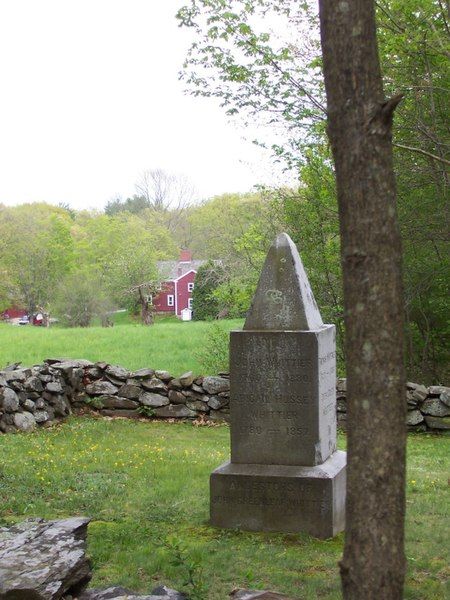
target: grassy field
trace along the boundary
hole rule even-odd
[[[226,426],[196,428],[191,425],[85,418],[75,418],[55,429],[0,437],[0,502],[3,522],[9,523],[33,516],[56,518],[79,514],[90,516],[89,547],[95,573],[92,585],[120,584],[142,591],[150,591],[159,581],[181,590],[190,573],[193,584],[186,587],[193,599],[224,600],[234,586],[276,589],[305,600],[341,598],[337,562],[342,552],[343,536],[324,541],[315,540],[306,535],[264,534],[214,529],[208,525],[208,480],[211,470],[229,457],[229,431]],[[408,437],[407,539],[408,573],[405,598],[421,600],[448,599],[449,560],[448,471],[450,439],[422,434]],[[345,447],[345,439],[342,435],[339,447]]]
[[[116,325],[111,328],[96,327],[67,329],[59,327],[43,328],[30,326],[18,327],[0,324],[0,367],[13,362],[20,361],[26,366],[36,364],[50,357],[84,358],[95,361],[101,360],[135,369],[146,367],[168,370],[176,376],[190,369],[196,374],[203,374],[203,366],[199,354],[208,342],[208,334],[215,325],[211,322],[183,322],[176,319],[158,320],[151,328],[130,322],[123,314],[119,313],[116,317]],[[219,326],[225,330],[229,330],[242,327],[243,320],[222,320]]]

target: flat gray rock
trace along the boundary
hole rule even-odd
[[[156,372],[152,369],[147,368],[143,368],[138,370],[131,373],[130,376],[135,379],[148,379],[153,377],[155,373]]]
[[[125,380],[129,377],[130,373],[128,370],[120,366],[113,365],[109,365],[106,369],[105,371],[107,375],[113,378],[120,380]]]
[[[122,397],[127,398],[131,400],[137,400],[142,391],[141,387],[137,385],[133,384],[125,384],[121,386],[117,394]]]
[[[439,398],[433,397],[425,400],[421,407],[421,413],[432,416],[441,417],[450,416],[450,407],[443,403]]]
[[[79,517],[56,521],[30,520],[9,528],[0,528],[0,600],[58,600],[65,594],[77,594],[84,589],[91,577],[90,564],[85,554],[88,519]]]
[[[161,380],[155,377],[154,377],[150,379],[144,379],[142,382],[142,387],[149,391],[155,391],[153,392],[163,391],[167,391],[167,387],[165,383]]]
[[[169,404],[169,400],[168,397],[158,394],[150,392],[142,392],[138,399],[139,403],[145,406],[152,407],[156,408],[164,406]]]
[[[230,390],[230,383],[229,379],[217,376],[208,376],[204,378],[202,386],[207,393],[215,395],[221,392],[225,392]]]
[[[169,405],[160,407],[155,409],[155,416],[163,418],[194,418],[198,415],[193,411],[192,411],[185,406],[186,405]]]
[[[76,600],[186,600],[186,596],[176,591],[165,586],[160,586],[154,589],[150,595],[139,595],[129,590],[119,586],[105,589],[95,589],[87,590]]]
[[[118,392],[118,388],[108,381],[97,381],[86,386],[86,393],[93,396],[108,395],[116,395]]]
[[[295,600],[294,598],[286,596],[286,595],[271,591],[263,590],[235,589],[230,595],[231,600]]]

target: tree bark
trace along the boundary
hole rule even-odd
[[[338,194],[345,309],[348,401],[348,470],[345,549],[340,566],[344,598],[354,600],[398,600],[402,598],[405,567],[404,546],[406,410],[403,357],[403,298],[401,264],[401,245],[395,202],[395,183],[392,160],[392,116],[401,96],[386,101],[383,92],[376,39],[374,4],[373,0],[319,0],[324,71],[328,108],[328,132],[334,156]]]
[[[150,303],[147,297],[143,292],[142,288],[139,288],[139,299],[141,307],[141,316],[142,324],[147,325],[153,325],[153,315],[151,310]]]

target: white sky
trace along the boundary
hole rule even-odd
[[[211,100],[190,97],[183,93],[183,83],[178,81],[178,75],[192,34],[178,27],[174,15],[183,0],[0,0],[0,203],[11,204],[39,201],[54,203],[67,202],[74,208],[102,208],[107,201],[118,195],[125,197],[135,193],[134,184],[142,170],[158,168],[186,174],[198,189],[201,198],[229,191],[248,191],[256,183],[272,183],[275,176],[267,156],[243,137],[246,132],[230,125],[223,111]]]

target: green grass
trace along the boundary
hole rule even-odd
[[[69,329],[60,327],[43,328],[30,326],[16,327],[4,324],[0,325],[0,367],[10,363],[21,361],[23,365],[28,366],[42,362],[45,358],[54,357],[83,358],[95,361],[101,360],[133,369],[146,367],[169,370],[175,376],[191,369],[196,374],[200,374],[204,371],[198,353],[208,342],[208,334],[213,326],[213,322],[185,322],[172,318],[157,320],[153,326],[146,327],[136,323],[130,323],[126,314],[119,313],[115,316],[117,324],[111,328],[94,327]],[[222,320],[220,326],[228,330],[242,327],[243,320]]]
[[[197,598],[224,600],[234,586],[276,589],[303,599],[337,599],[341,597],[337,563],[342,552],[343,534],[332,540],[320,541],[305,535],[267,534],[214,529],[208,525],[209,496],[208,481],[210,472],[229,456],[229,431],[227,427],[196,428],[186,423],[175,424],[77,418],[53,429],[0,437],[0,503],[3,521],[10,524],[32,516],[58,518],[80,514],[93,518],[89,528],[89,550],[94,566],[93,586],[119,584],[144,592],[151,590],[159,581],[181,590],[190,568],[199,591]],[[450,438],[422,434],[409,437],[407,507],[407,554],[409,562],[405,599],[436,600],[445,599],[445,586],[450,574],[448,550],[448,487],[446,470],[450,447]],[[345,437],[340,437],[340,447],[345,447]],[[182,556],[175,565],[177,554]]]

